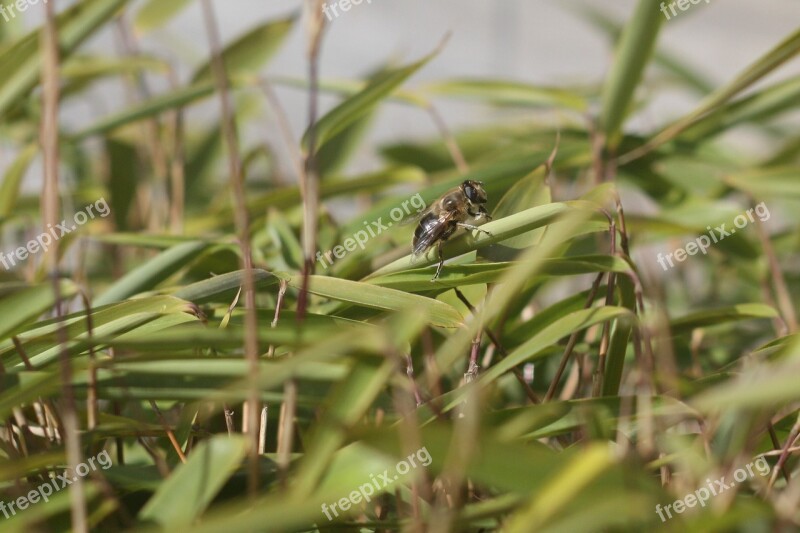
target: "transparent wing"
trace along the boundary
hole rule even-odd
[[[413,256],[423,255],[427,249],[435,243],[446,230],[449,222],[455,215],[451,212],[446,212],[439,216],[439,218],[429,222],[417,238],[416,236],[412,250]]]
[[[401,226],[406,226],[419,221],[426,215],[431,212],[435,204],[432,205],[421,211],[407,218],[402,220],[399,224]]]

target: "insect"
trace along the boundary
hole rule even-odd
[[[460,228],[472,231],[479,231],[492,237],[491,233],[467,222],[468,220],[491,219],[485,208],[487,200],[487,195],[482,182],[470,180],[466,180],[457,187],[450,190],[444,194],[418,216],[418,224],[415,230],[412,245],[413,257],[423,255],[436,243],[439,261],[434,277],[431,281],[436,280],[440,275],[444,261],[442,249],[444,243]]]

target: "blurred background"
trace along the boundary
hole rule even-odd
[[[370,0],[363,0],[331,21],[322,41],[318,147],[302,139],[309,120],[306,14],[295,17],[311,0],[53,0],[64,51],[59,121],[52,90],[54,49],[35,45],[44,10],[41,0],[23,15],[0,25],[0,253],[14,251],[22,262],[0,275],[0,501],[13,501],[45,477],[105,449],[114,452],[115,465],[98,480],[86,480],[90,506],[81,502],[78,482],[70,506],[42,506],[18,519],[16,532],[73,521],[72,531],[87,531],[85,514],[111,532],[131,526],[204,532],[311,530],[323,520],[319,504],[338,500],[369,477],[425,443],[434,459],[428,476],[344,518],[334,528],[396,530],[430,517],[430,531],[590,532],[655,530],[662,525],[653,510],[762,456],[775,466],[770,481],[759,476],[712,504],[673,521],[671,531],[797,531],[800,524],[799,320],[800,270],[800,60],[800,20],[799,0],[703,0],[663,21],[658,0]],[[441,248],[449,259],[437,283],[430,283],[437,257],[410,257],[413,226],[386,227],[357,250],[351,237],[387,217],[414,193],[428,205],[468,178],[485,182],[493,237],[462,235]],[[21,248],[47,225],[102,199],[111,209],[43,254]],[[688,242],[742,216],[750,205],[767,207],[772,216],[698,254],[688,253]],[[231,84],[229,114],[208,74],[210,21],[218,22]],[[309,276],[316,252],[343,248],[329,266]],[[43,159],[59,186],[42,192]],[[659,257],[674,252],[677,264],[667,272]],[[249,254],[257,290],[247,291]],[[63,329],[56,318],[71,313]]]
[[[322,79],[352,79],[362,77],[390,61],[398,63],[413,61],[434,49],[449,30],[450,38],[441,54],[412,79],[408,86],[451,78],[502,78],[547,86],[586,85],[601,82],[610,66],[612,47],[608,36],[589,20],[598,13],[622,24],[634,9],[634,0],[580,2],[556,0],[372,0],[371,5],[365,1],[332,21],[325,36],[321,66]],[[660,50],[690,65],[714,87],[724,83],[773,46],[776,39],[792,32],[800,19],[800,3],[796,0],[712,0],[694,5],[663,24],[659,40]],[[162,29],[156,29],[142,41],[142,51],[175,63],[183,80],[192,75],[189,67],[207,60],[208,46],[199,3],[191,5]],[[359,173],[376,167],[375,145],[404,138],[438,136],[435,127],[424,111],[392,104],[383,107],[370,135],[354,157],[350,170]],[[231,40],[255,25],[301,9],[301,0],[214,0],[224,43]],[[682,90],[666,91],[661,88],[629,124],[631,131],[652,131],[693,108],[702,96]],[[552,119],[555,125],[575,119],[538,110],[505,112],[476,104],[441,100],[437,104],[449,126],[455,129],[502,118],[524,121],[527,113]],[[63,117],[69,127],[81,128],[124,105],[125,92],[119,81],[100,84],[90,98],[67,105]],[[271,63],[269,75],[306,78],[306,36],[298,25]],[[306,129],[307,103],[303,90],[275,86],[297,137]],[[758,153],[773,147],[761,146],[762,139],[741,128],[728,137],[749,152]],[[215,118],[218,104],[212,99],[187,109],[187,120]],[[800,61],[794,60],[755,86],[754,90],[800,72]],[[90,44],[94,49],[121,50],[119,35],[106,30]],[[244,134],[250,138],[266,136],[272,146],[283,146],[279,133],[265,123],[264,128],[252,128]],[[25,12],[24,28],[41,23],[41,9]],[[28,187],[39,187],[39,173],[34,166],[27,181]],[[168,90],[163,78],[151,77],[153,91]],[[337,103],[339,98],[322,95],[323,112]],[[12,152],[0,151],[0,169],[10,164]],[[59,10],[75,2],[58,1]],[[800,125],[800,115],[796,113],[789,119]],[[290,174],[287,160],[278,162]]]

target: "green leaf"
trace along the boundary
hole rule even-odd
[[[184,323],[197,321],[197,317],[191,314],[191,303],[167,295],[130,300],[114,305],[110,305],[93,311],[91,320],[92,330],[92,338],[114,337],[139,328],[149,328],[150,332]],[[58,332],[59,322],[52,319],[34,325],[19,332],[19,338],[23,345],[31,362],[35,366],[44,365],[56,359],[61,350]],[[77,355],[85,352],[89,346],[89,323],[84,312],[70,314],[63,319],[69,341],[64,346],[70,355]],[[14,362],[18,367],[22,364],[15,349],[7,341],[3,343],[3,355],[14,354]]]
[[[557,106],[581,112],[587,110],[587,103],[585,97],[572,91],[557,88],[541,87],[519,82],[507,81],[470,79],[456,79],[431,84],[425,87],[425,91],[438,95],[461,98],[484,100],[491,104],[500,106],[549,107]]]
[[[164,62],[154,57],[141,56],[118,58],[90,55],[73,55],[62,67],[61,74],[68,83],[63,92],[65,96],[80,95],[89,82],[97,81],[104,77],[133,75],[146,73],[150,71],[155,74],[165,74],[168,67]]]
[[[148,0],[137,13],[134,19],[134,27],[138,33],[144,34],[154,29],[162,26],[188,6],[194,0]]]
[[[533,333],[528,341],[518,347],[502,360],[496,363],[482,375],[480,381],[486,383],[495,380],[515,366],[523,362],[535,360],[540,353],[560,340],[575,332],[609,320],[625,318],[630,321],[636,320],[629,310],[621,307],[607,306],[600,308],[586,309],[572,313],[549,324],[540,331]]]
[[[417,189],[426,206],[429,205],[445,192],[466,180],[483,181],[489,200],[489,210],[496,198],[500,198],[513,184],[546,161],[552,149],[548,148],[526,153],[520,156],[499,158],[486,163],[476,165],[466,174],[455,172],[448,173],[433,183]],[[342,234],[352,234],[359,230],[363,229],[363,221],[376,221],[380,218],[386,220],[391,218],[391,211],[408,198],[408,194],[401,195],[393,195],[379,202],[372,208],[342,228]],[[409,245],[412,232],[409,227]],[[326,186],[323,182],[323,191]],[[424,177],[420,182],[424,183]]]
[[[346,178],[342,176],[332,176],[321,183],[320,190],[320,196],[323,200],[347,194],[372,192],[384,189],[389,184],[423,183],[425,176],[418,168],[409,166],[402,167],[390,167],[374,172],[352,178]],[[260,197],[248,199],[248,210],[256,212],[262,211],[269,207],[283,207],[301,201],[301,193],[298,186],[288,186],[272,190]],[[233,218],[232,208],[229,202],[216,215],[222,220],[229,221]]]
[[[40,79],[42,59],[39,49],[40,35],[41,30],[36,30],[0,52],[0,71],[4,72],[0,85],[0,116],[6,115],[10,109],[31,94]],[[126,4],[128,0],[85,0],[61,13],[57,18],[60,56],[62,60],[68,58],[73,51],[118,13],[121,8]]]
[[[770,365],[760,365],[750,371],[739,374],[735,377],[704,391],[691,400],[691,405],[704,412],[717,412],[723,410],[730,412],[736,409],[771,409],[778,405],[782,405],[800,400],[800,390],[797,386],[797,376],[800,369],[797,358],[776,364]]]
[[[546,261],[561,253],[575,236],[608,229],[608,222],[598,222],[592,225],[592,218],[597,216],[597,206],[607,202],[612,186],[606,185],[595,188],[586,195],[586,199],[569,203],[569,209],[562,211],[557,224],[552,224],[539,244],[524,252],[517,264],[504,275],[483,307],[480,320],[467,321],[467,327],[459,330],[449,337],[439,348],[436,353],[436,359],[441,368],[450,368],[456,361],[459,355],[467,351],[481,323],[488,323],[505,314],[508,306],[524,294],[524,289]],[[524,215],[527,211],[507,218]]]
[[[98,122],[71,135],[72,139],[76,142],[95,135],[102,134],[112,131],[122,126],[160,114],[165,111],[173,110],[210,96],[214,93],[215,87],[212,82],[203,82],[181,88],[162,95],[156,96],[129,109],[102,119]]]
[[[513,533],[526,533],[541,528],[574,498],[574,493],[589,484],[603,471],[609,468],[613,463],[611,453],[606,445],[598,443],[585,448],[556,476],[542,489],[530,503],[510,518],[507,530]]]
[[[368,131],[374,119],[374,111],[364,115],[330,138],[326,144],[317,152],[316,160],[321,177],[325,177],[341,170],[360,145],[365,135]]]
[[[367,281],[372,284],[399,290],[414,292],[443,291],[453,287],[458,287],[499,282],[504,274],[516,263],[489,263],[449,265],[435,283],[431,283],[431,272],[416,270],[402,272],[371,278]],[[617,257],[598,255],[545,260],[540,270],[540,276],[570,276],[601,272],[625,272],[629,270],[629,264]]]
[[[760,167],[732,173],[725,177],[725,183],[760,199],[767,198],[781,199],[792,198],[800,198],[800,182],[797,178],[797,166],[787,166],[778,167]],[[766,215],[771,216],[767,209]]]
[[[302,248],[292,228],[278,209],[270,208],[267,217],[267,227],[266,232],[272,242],[272,246],[278,250],[283,264],[277,267],[282,270],[302,270],[304,262]]]
[[[209,243],[194,241],[177,245],[163,252],[137,268],[129,272],[110,287],[101,295],[94,300],[94,305],[99,306],[117,302],[139,293],[153,288],[174,274],[182,268],[190,261],[196,258],[210,247]]]
[[[115,178],[109,182],[110,202],[114,206],[113,214],[116,230],[129,231],[128,217],[131,209],[135,202],[136,192],[142,170],[139,159],[139,153],[134,144],[119,141],[108,137],[105,144],[106,153],[108,158],[109,170]]]
[[[374,79],[358,93],[348,98],[325,115],[314,125],[317,149],[321,148],[335,136],[349,126],[374,110],[377,105],[394,91],[409,78],[438,54],[438,49],[417,62],[401,68],[385,72]],[[308,148],[310,129],[304,134],[302,142],[304,147]]]
[[[444,255],[445,259],[459,256],[471,251],[495,244],[555,222],[561,216],[571,212],[580,211],[581,207],[580,203],[569,202],[565,203],[552,203],[531,208],[502,219],[492,221],[480,227],[486,231],[490,232],[492,236],[477,232],[475,237],[454,239],[444,248]],[[369,279],[413,268],[417,268],[433,264],[438,261],[434,253],[430,253],[426,256],[415,259],[411,254],[395,261],[379,269],[367,278]],[[599,227],[591,226],[590,231],[597,231]]]
[[[779,316],[775,309],[763,304],[753,303],[751,304],[739,304],[729,307],[696,312],[684,317],[672,321],[670,327],[673,334],[678,334],[687,333],[696,328],[706,327],[755,318],[774,318]]]
[[[603,396],[618,396],[621,383],[625,361],[633,326],[633,322],[624,318],[615,321],[611,331],[606,366],[603,379]],[[629,276],[617,276],[617,285],[621,298],[621,305],[629,310],[631,314],[636,314],[635,286]]]
[[[44,284],[31,286],[18,291],[5,294],[0,299],[0,339],[6,339],[22,326],[38,317],[56,305],[53,283],[44,283]],[[78,293],[78,287],[69,280],[59,280],[59,294],[62,300],[66,300]]]
[[[415,309],[429,317],[432,325],[443,327],[457,327],[463,323],[463,317],[452,307],[442,302],[432,299],[391,289],[380,287],[366,283],[321,276],[310,276],[309,292],[328,298],[370,308],[391,311],[399,311]],[[289,281],[290,286],[299,289],[302,284],[302,276],[293,276]]]
[[[800,77],[795,77],[770,86],[744,98],[728,103],[719,107],[699,120],[679,135],[679,139],[691,142],[700,142],[725,132],[740,124],[762,124],[773,117],[794,108],[800,97]]]
[[[653,56],[655,63],[672,75],[690,89],[702,95],[712,92],[713,86],[705,74],[700,72],[695,68],[688,65],[683,58],[656,48]],[[622,32],[622,25],[604,12],[588,4],[575,4],[567,6],[570,10],[574,11],[592,25],[607,35],[613,44],[617,42]]]
[[[212,301],[219,302],[230,302],[238,289],[244,285],[245,272],[241,270],[218,275],[206,280],[186,285],[172,293],[176,297],[198,304],[204,304]],[[275,284],[277,280],[274,276],[264,270],[252,269],[253,280],[257,287],[263,287]]]
[[[663,18],[658,8],[658,4],[652,0],[639,0],[637,7],[631,19],[625,26],[615,53],[614,62],[603,89],[601,124],[611,146],[615,146],[618,141],[620,131],[643,73],[653,52]]]
[[[243,436],[218,435],[203,441],[191,452],[186,463],[179,465],[162,484],[138,515],[141,520],[156,522],[166,529],[187,528],[199,517],[240,465],[247,451],[249,440]]]
[[[309,447],[302,465],[297,474],[298,483],[293,492],[301,498],[305,497],[313,491],[330,462],[330,458],[344,441],[346,429],[353,426],[363,416],[396,368],[394,361],[387,359],[380,364],[376,361],[362,361],[353,365],[349,375],[336,386],[328,403],[330,407],[313,432],[308,442]]]
[[[222,53],[227,74],[232,77],[252,76],[274,56],[293,27],[297,17],[292,16],[260,25],[259,25],[225,47]],[[192,78],[192,85],[213,79],[213,74],[211,62],[209,61],[199,67]]]
[[[526,209],[548,204],[552,202],[551,190],[547,180],[552,165],[548,162],[514,184],[500,200],[491,214],[494,218],[502,218],[522,211]],[[486,251],[485,257],[491,260],[497,261],[513,259],[516,254],[512,251],[530,247],[536,244],[542,237],[544,229],[540,229],[504,241],[499,248],[511,249],[505,252],[496,251],[491,248]],[[555,149],[551,159],[555,157]]]
[[[39,152],[39,142],[30,144],[23,150],[9,167],[5,174],[2,185],[0,188],[0,220],[10,217],[17,202],[22,181],[32,162]]]
[[[797,30],[775,47],[744,70],[732,81],[716,90],[701,102],[699,106],[664,129],[656,135],[644,145],[622,156],[621,162],[626,163],[651,151],[671,140],[703,118],[707,114],[718,108],[792,58],[800,51],[800,30]]]

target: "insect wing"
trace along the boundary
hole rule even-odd
[[[442,199],[459,192],[459,188],[457,187],[447,191],[441,196],[430,204],[427,208],[400,222],[401,227],[409,224],[420,221],[441,205]]]
[[[423,210],[417,213],[415,213],[407,218],[402,220],[399,224],[401,226],[406,226],[418,222],[432,211],[436,204],[432,204]]]
[[[413,254],[418,255],[422,254],[440,238],[447,229],[449,220],[453,217],[453,213],[448,212],[441,214],[438,218],[431,213],[421,219],[414,236],[413,245]]]

